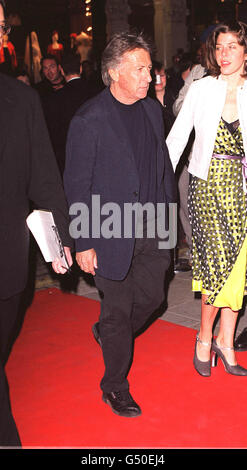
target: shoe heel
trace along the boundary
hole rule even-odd
[[[218,361],[218,357],[217,353],[213,351],[212,353],[211,360],[211,367],[213,368],[217,366]]]

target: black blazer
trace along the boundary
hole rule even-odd
[[[49,93],[43,101],[43,107],[50,137],[60,171],[62,176],[65,164],[66,142],[67,134],[70,122],[75,113],[82,104],[88,99],[92,97],[92,94],[86,82],[80,78],[76,78],[67,83],[62,89],[52,93]]]
[[[29,244],[29,231],[26,225],[26,218],[30,211],[30,201],[34,202],[36,208],[40,208],[52,210],[53,214],[64,244],[71,247],[71,241],[68,231],[68,209],[62,183],[49,138],[41,106],[37,92],[30,87],[13,78],[0,74],[0,127],[1,131],[0,146],[0,262],[1,266],[0,299],[7,298],[24,290],[27,280]]]
[[[101,206],[108,202],[115,202],[120,206],[122,215],[124,203],[138,203],[140,183],[134,157],[126,131],[110,95],[110,90],[107,88],[91,100],[87,101],[77,112],[72,120],[68,134],[66,162],[64,177],[64,185],[69,205],[78,202],[83,202],[91,210],[91,195],[100,195]],[[135,238],[117,238],[105,239],[100,236],[96,238],[90,233],[88,238],[79,238],[75,240],[76,251],[80,252],[92,248],[96,250],[98,265],[97,274],[110,279],[121,280],[126,276],[132,260]],[[176,202],[176,190],[174,174],[165,141],[162,114],[159,105],[150,98],[142,100],[143,107],[149,118],[157,139],[157,154],[153,156],[156,160],[157,170],[157,192],[159,196],[159,202]]]

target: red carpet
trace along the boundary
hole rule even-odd
[[[139,418],[126,419],[113,414],[109,407],[102,402],[99,385],[104,369],[100,348],[92,337],[91,327],[98,318],[100,307],[99,303],[82,297],[62,293],[55,288],[36,293],[32,306],[27,312],[22,330],[16,342],[7,366],[13,411],[24,448],[70,447],[91,448],[219,448],[247,448],[247,377],[234,377],[226,373],[221,362],[209,378],[201,378],[192,367],[195,331],[158,320],[141,336],[136,340],[134,361],[129,377],[132,394],[142,408],[143,414]],[[247,367],[247,353],[238,353],[240,365]]]

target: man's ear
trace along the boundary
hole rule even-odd
[[[109,69],[108,72],[111,78],[114,82],[118,82],[119,78],[119,70],[117,69]]]

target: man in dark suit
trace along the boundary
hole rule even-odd
[[[106,373],[100,382],[104,400],[116,414],[127,417],[139,416],[142,411],[130,394],[127,377],[132,359],[134,337],[139,332],[155,310],[163,303],[165,275],[170,263],[170,249],[160,249],[158,232],[150,234],[150,227],[158,221],[159,215],[155,210],[144,212],[144,218],[140,217],[144,205],[150,209],[160,204],[176,202],[174,175],[165,142],[162,115],[159,104],[147,96],[151,69],[150,46],[143,36],[130,33],[122,33],[113,37],[103,53],[102,62],[102,75],[106,89],[81,107],[72,120],[68,135],[64,183],[72,217],[70,231],[75,240],[77,262],[82,270],[95,276],[95,283],[103,297],[99,322],[93,326],[94,337],[102,347]],[[129,207],[139,202],[137,232],[129,217],[125,218]]]
[[[21,300],[28,278],[29,233],[26,223],[26,218],[30,212],[30,200],[39,208],[52,210],[54,218],[63,242],[69,263],[72,263],[70,252],[71,240],[68,229],[68,210],[59,173],[48,135],[46,126],[37,92],[19,81],[0,74],[0,92],[1,106],[0,117],[1,125],[0,154],[0,244],[1,273],[0,292],[0,446],[20,446],[21,442],[11,410],[8,393],[8,385],[4,367],[7,361],[12,341]],[[4,17],[4,2],[0,0],[0,43],[6,27]],[[53,264],[53,269],[58,273],[66,273],[60,262],[56,260]]]
[[[64,171],[66,142],[67,134],[70,122],[75,113],[84,102],[92,96],[92,91],[89,84],[84,80],[81,79],[80,72],[81,67],[80,62],[80,56],[73,54],[67,54],[62,57],[61,71],[66,83],[64,87],[55,93],[49,95],[46,100],[45,111],[45,115],[51,140],[59,168],[62,176]]]

